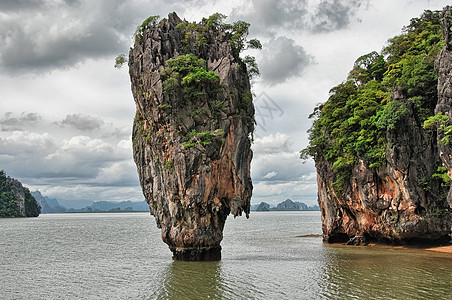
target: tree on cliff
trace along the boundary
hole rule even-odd
[[[40,215],[41,208],[35,199],[31,194],[28,188],[23,187],[18,181],[11,178],[7,176],[3,170],[0,170],[0,217],[16,217],[20,216],[33,217]],[[21,211],[20,207],[24,207]]]
[[[433,115],[437,97],[437,78],[434,68],[434,61],[444,44],[439,18],[439,12],[426,11],[421,17],[412,19],[409,26],[405,27],[403,33],[389,40],[389,45],[384,48],[382,53],[372,52],[358,58],[349,74],[348,80],[331,89],[328,101],[320,105],[311,116],[316,118],[309,132],[309,146],[301,151],[301,158],[305,159],[310,156],[324,159],[332,163],[336,176],[336,190],[341,190],[343,184],[351,175],[351,167],[357,163],[359,158],[364,158],[367,165],[375,169],[384,166],[387,145],[386,132],[402,125],[409,108],[414,112],[417,122],[422,126],[423,122]],[[390,95],[395,85],[407,96],[407,103],[390,101]]]
[[[313,157],[316,165],[319,203],[322,214],[322,228],[325,241],[334,242],[363,243],[369,240],[391,242],[431,241],[442,242],[449,240],[452,217],[449,199],[452,195],[449,174],[452,133],[449,96],[450,69],[452,57],[442,38],[442,31],[450,32],[450,26],[441,26],[441,11],[425,11],[420,18],[413,18],[400,35],[390,39],[387,46],[379,53],[374,51],[357,59],[346,81],[331,89],[328,100],[316,108],[311,116],[315,119],[309,131],[309,144],[300,154],[302,159]]]

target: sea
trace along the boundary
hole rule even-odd
[[[43,214],[36,218],[22,218],[0,219],[0,299],[235,299],[452,299],[452,254],[416,249],[379,246],[356,246],[330,245],[322,243],[320,212],[252,212],[249,219],[242,217],[229,217],[225,226],[222,244],[222,260],[218,262],[193,262],[173,261],[171,252],[162,241],[153,216],[148,213]]]

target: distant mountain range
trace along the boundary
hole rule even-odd
[[[41,207],[41,214],[52,213],[62,213],[69,212],[67,213],[80,212],[124,212],[149,211],[149,205],[144,201],[140,202],[124,201],[120,202],[102,201],[97,201],[91,204],[81,208],[68,208],[60,204],[57,199],[42,195],[40,191],[34,191],[30,193]],[[319,207],[317,205],[309,206],[302,202],[295,202],[290,199],[286,199],[286,200],[276,205],[272,205],[262,201],[260,204],[251,206],[251,211],[319,211]]]
[[[265,202],[261,202],[260,204],[256,206],[256,205],[251,208],[251,210],[260,211],[318,211],[320,210],[318,206],[317,205],[311,206],[306,205],[305,203],[299,202],[295,202],[290,199],[286,199],[286,200],[278,204],[277,205],[276,207],[269,204]]]
[[[38,191],[32,191],[31,193],[41,207],[41,213],[58,213],[65,212],[66,208],[62,206],[58,203],[57,199],[46,197],[48,196],[44,196]]]
[[[41,213],[53,213],[76,212],[119,212],[124,211],[128,212],[141,211],[149,211],[149,205],[144,201],[140,202],[124,201],[120,202],[100,201],[95,201],[92,205],[81,208],[67,208],[61,205],[60,204],[57,199],[44,196],[38,191],[30,192],[34,197],[41,207]]]

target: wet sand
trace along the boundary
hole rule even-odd
[[[382,244],[372,243],[370,243],[363,247],[380,247],[384,248],[403,249],[415,249],[429,251],[451,254],[452,254],[452,242],[449,242],[449,244],[441,246],[394,246]],[[299,235],[295,237],[300,238],[320,238],[322,237],[321,233],[320,235],[316,234],[309,234],[307,235]],[[354,246],[342,244],[338,243],[340,244],[329,244],[332,245],[337,245],[335,246],[343,245],[349,247],[356,247]]]
[[[448,245],[444,246],[428,248],[425,248],[425,250],[438,252],[452,254],[452,245]]]

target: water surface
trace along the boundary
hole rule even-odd
[[[452,299],[452,255],[413,249],[400,249],[385,247],[352,247],[324,245],[319,237],[300,238],[296,236],[321,233],[320,212],[268,212],[251,214],[250,219],[230,217],[226,223],[223,243],[223,258],[221,262],[188,262],[172,261],[169,249],[162,241],[154,220],[148,213],[88,214],[47,214],[36,218],[0,219],[0,299]]]

